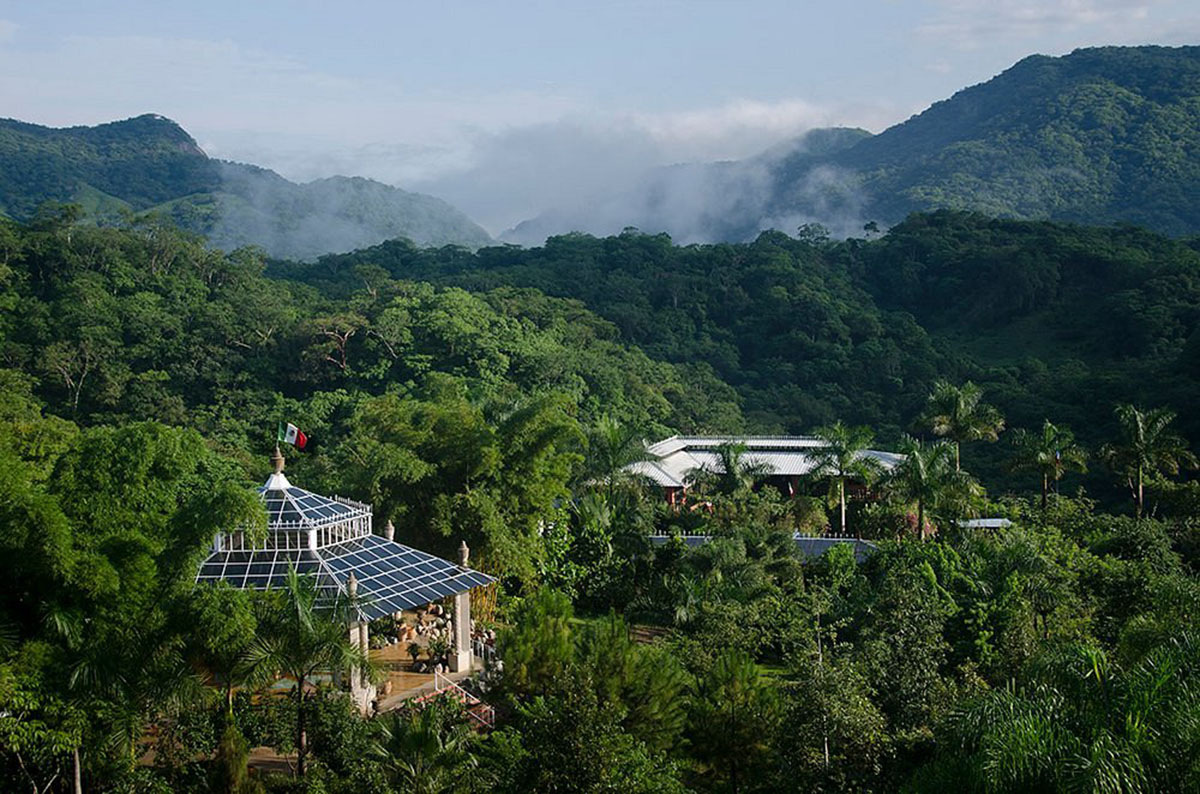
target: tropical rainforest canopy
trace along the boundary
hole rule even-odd
[[[57,206],[0,226],[0,778],[6,791],[95,791],[1200,791],[1200,490],[1191,479],[1199,351],[1200,256],[1193,245],[1130,227],[1085,227],[946,212],[913,216],[885,234],[832,242],[818,228],[766,233],[752,243],[678,247],[663,235],[559,236],[539,248],[419,248],[401,241],[307,264],[266,259],[252,248],[223,253],[168,225],[79,226],[75,209]],[[272,673],[312,660],[345,660],[345,630],[324,631],[301,580],[266,594],[192,586],[195,568],[217,529],[263,519],[255,496],[280,419],[304,428],[310,446],[288,458],[288,476],[306,488],[369,501],[402,541],[448,557],[466,539],[479,565],[502,581],[494,621],[505,666],[486,696],[499,709],[497,730],[478,734],[450,704],[360,720],[336,686],[320,685],[296,698],[267,695]],[[624,474],[648,440],[674,433],[817,433],[831,446],[820,473],[794,497],[776,492],[733,442],[723,449],[719,470],[699,473],[683,510]],[[875,539],[878,551],[859,562],[845,545],[814,561],[799,557],[792,532],[821,533],[838,524],[844,498],[848,532]],[[302,778],[245,769],[249,746],[293,752],[303,735],[308,761]],[[891,475],[854,468],[855,451],[868,445],[907,453]],[[650,534],[708,533],[709,544],[651,543]],[[1006,517],[1009,525],[980,530],[963,523],[972,516]],[[871,481],[865,498],[841,486],[846,478]]]

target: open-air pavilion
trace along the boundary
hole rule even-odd
[[[282,586],[291,567],[301,574],[315,576],[319,590],[330,598],[350,598],[354,612],[349,628],[351,642],[368,652],[370,621],[389,615],[395,616],[453,597],[454,605],[449,669],[453,673],[468,673],[474,668],[470,611],[470,590],[494,582],[492,577],[467,567],[468,552],[464,543],[457,564],[394,541],[390,522],[384,537],[374,534],[371,506],[350,500],[316,494],[291,484],[283,473],[284,459],[277,449],[272,459],[275,470],[258,491],[269,513],[266,536],[256,540],[243,527],[215,534],[211,552],[200,566],[195,580],[199,584],[226,581],[234,587],[261,590]],[[365,714],[378,694],[366,677],[351,672],[351,696]]]

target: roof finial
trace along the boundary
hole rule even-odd
[[[285,466],[285,460],[277,443],[273,454],[270,459],[274,467],[275,474],[281,474]]]
[[[469,555],[469,548],[463,539],[460,544],[459,550],[460,562],[460,566],[465,567],[468,565]]]

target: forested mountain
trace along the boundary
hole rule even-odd
[[[1200,234],[1200,47],[1109,47],[1078,50],[1064,57],[1029,56],[987,82],[963,90],[910,119],[873,136],[818,129],[787,145],[746,161],[670,168],[648,175],[643,183],[611,200],[591,200],[579,208],[559,208],[512,230],[509,240],[538,244],[549,234],[578,230],[604,234],[632,225],[649,232],[665,231],[681,241],[747,240],[766,227],[791,232],[803,222],[821,222],[840,236],[856,236],[866,222],[896,224],[911,212],[944,208],[979,211],[997,217],[1063,220],[1094,224],[1127,221],[1171,235]]]
[[[81,204],[88,219],[101,223],[118,221],[124,212],[164,214],[181,227],[203,234],[225,250],[252,243],[279,257],[306,259],[325,253],[347,251],[402,236],[422,245],[457,244],[475,248],[491,241],[487,233],[455,208],[431,196],[408,192],[367,179],[336,177],[296,185],[267,169],[210,159],[180,126],[161,116],[147,115],[97,126],[56,129],[10,120],[0,120],[0,211],[18,220],[30,219],[40,204],[49,200]]]

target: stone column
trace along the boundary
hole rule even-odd
[[[473,654],[471,644],[470,591],[455,594],[454,613],[453,646],[450,659],[450,668],[452,672],[470,672],[473,668]],[[468,566],[469,550],[464,540],[460,546],[460,565],[464,568]]]

